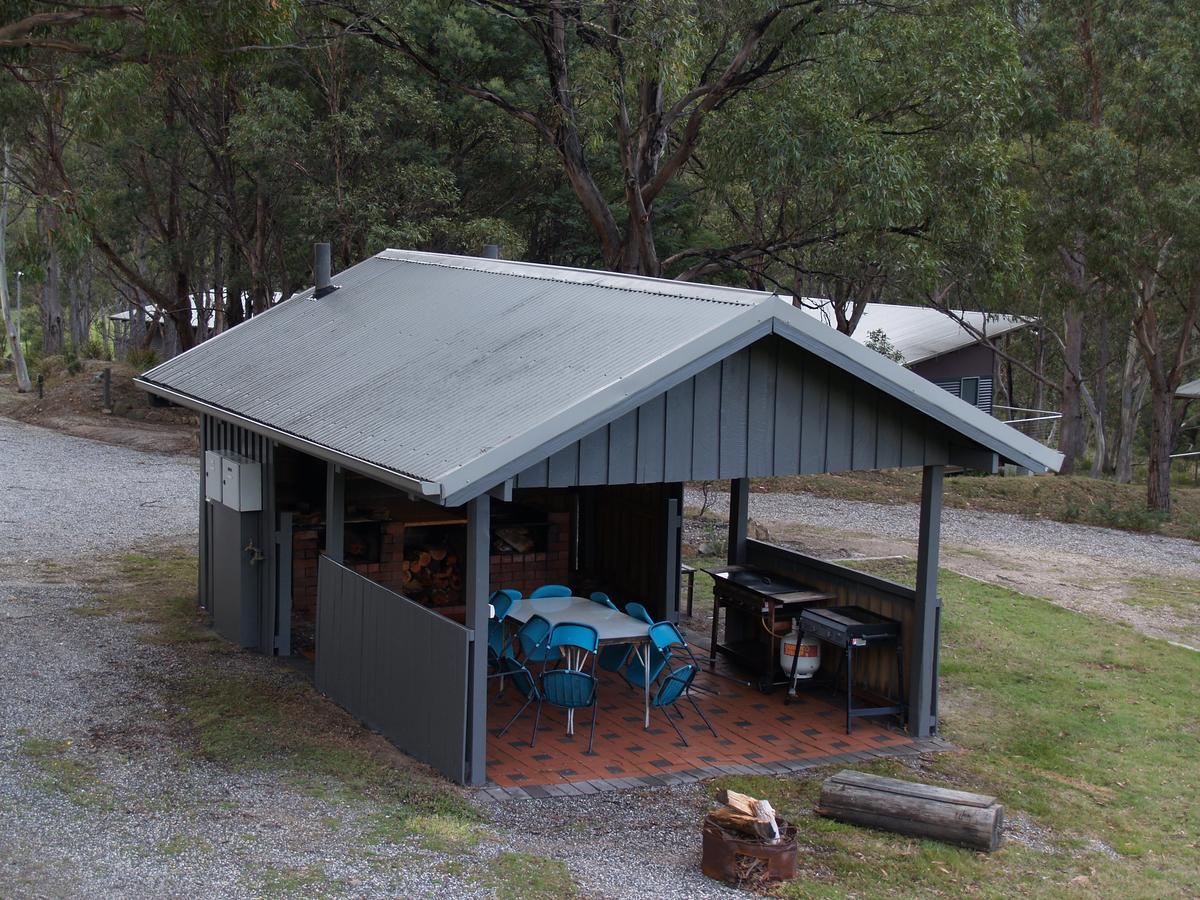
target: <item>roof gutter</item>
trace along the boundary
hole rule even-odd
[[[416,479],[277,428],[265,424],[138,376],[133,381],[142,389],[188,408],[232,423],[282,444],[388,484],[415,496],[438,503],[442,492],[441,484]]]

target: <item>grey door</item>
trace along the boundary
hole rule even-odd
[[[258,529],[258,513],[240,513],[219,503],[212,503],[213,527],[210,544],[213,563],[211,608],[214,628],[228,640],[248,649],[259,645],[259,579],[263,566],[256,562],[254,549]]]

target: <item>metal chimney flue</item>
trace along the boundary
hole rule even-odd
[[[337,286],[331,283],[331,245],[326,242],[314,243],[314,259],[313,266],[315,290],[313,295],[319,298],[337,289]]]
[[[483,246],[482,255],[484,258],[493,259],[500,259],[500,249],[499,245],[493,244],[487,244]]]

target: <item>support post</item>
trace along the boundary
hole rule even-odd
[[[749,492],[749,478],[731,479],[730,488],[727,560],[730,565],[743,564],[746,558],[746,550]]]
[[[209,606],[209,573],[210,569],[209,550],[210,540],[206,477],[206,451],[211,448],[209,438],[211,426],[211,419],[202,413],[199,418],[200,426],[199,475],[199,511],[197,605],[206,610]]]
[[[344,488],[344,473],[341,467],[328,461],[327,469],[325,555],[339,564],[343,563],[344,551],[345,503]]]
[[[467,503],[467,533],[465,590],[466,624],[473,631],[466,702],[467,727],[467,782],[472,785],[483,785],[486,779],[487,703],[487,642],[490,613],[489,607],[490,587],[490,495],[484,494]]]
[[[924,466],[923,474],[919,529],[915,604],[911,638],[911,687],[909,695],[909,730],[914,736],[925,737],[935,732],[937,725],[936,707],[940,602],[937,591],[941,516],[943,500],[943,465]]]

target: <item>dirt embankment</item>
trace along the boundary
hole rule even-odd
[[[82,370],[72,375],[61,366],[49,365],[46,373],[43,398],[38,398],[36,391],[26,394],[17,393],[11,374],[0,374],[0,416],[52,429],[64,433],[143,451],[176,454],[193,454],[198,452],[197,416],[179,407],[152,407],[148,395],[133,384],[134,370],[124,364],[89,360],[81,363]],[[102,373],[106,367],[111,367],[110,410],[104,409]]]

